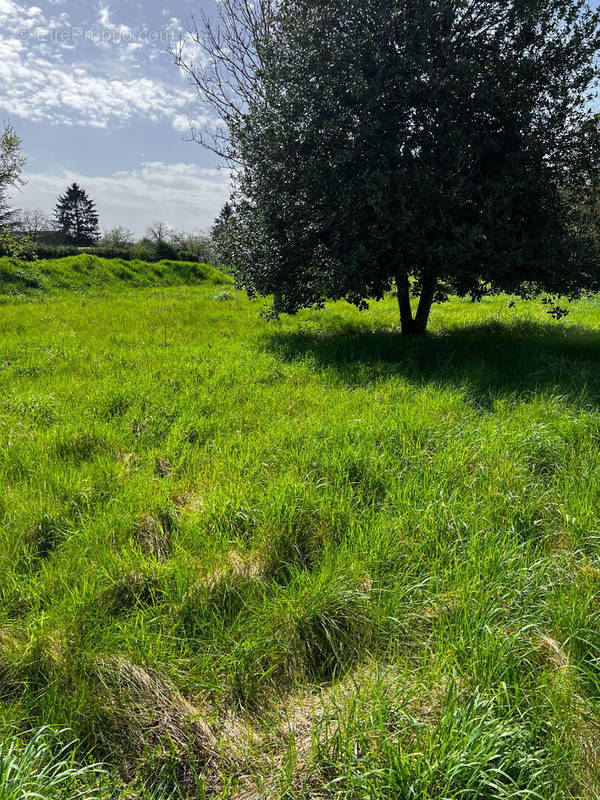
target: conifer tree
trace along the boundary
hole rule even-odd
[[[81,246],[96,244],[99,238],[98,215],[94,201],[89,198],[85,190],[79,187],[77,183],[73,183],[64,194],[59,196],[55,211],[55,221],[66,242],[74,245]]]

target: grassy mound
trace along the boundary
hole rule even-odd
[[[600,302],[578,302],[568,320],[554,324],[527,304],[512,310],[501,297],[474,305],[455,301],[434,312],[432,335],[418,342],[399,339],[395,302],[388,298],[363,315],[343,303],[268,324],[259,318],[260,303],[206,280],[196,286],[89,294],[60,291],[51,304],[5,300],[0,319],[0,720],[13,734],[0,740],[0,796],[2,800],[2,753],[16,752],[24,782],[45,798],[44,769],[22,754],[38,729],[66,730],[58,742],[79,741],[65,796],[77,796],[71,782],[98,798],[281,798],[340,800],[596,798],[600,793]],[[75,772],[98,760],[109,774]]]
[[[165,261],[150,263],[137,260],[106,259],[87,254],[56,259],[40,260],[29,264],[17,263],[8,258],[0,258],[0,295],[18,295],[36,293],[51,293],[63,290],[92,291],[131,287],[136,288],[163,287],[182,285],[193,285],[206,282],[216,285],[229,285],[232,280],[218,270],[205,264],[191,262]]]

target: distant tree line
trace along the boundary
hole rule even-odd
[[[11,210],[4,194],[0,190],[0,230],[10,231],[12,241],[19,241],[26,257],[56,258],[86,252],[91,252],[104,257],[131,260],[137,259],[147,261],[172,260],[210,262],[216,260],[211,234],[198,229],[191,232],[175,230],[163,221],[156,221],[149,225],[143,237],[137,239],[131,230],[122,225],[100,233],[99,218],[95,203],[78,183],[73,183],[59,196],[53,214],[47,214],[39,209]],[[11,183],[7,180],[2,184],[0,171],[0,185],[14,185],[20,178],[14,175]],[[8,254],[7,248],[0,243],[0,254]]]

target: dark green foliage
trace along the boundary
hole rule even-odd
[[[69,534],[69,522],[62,519],[57,519],[44,513],[39,522],[34,528],[31,534],[29,541],[34,558],[44,559],[50,556],[54,550]]]
[[[200,231],[194,231],[190,233],[169,230],[159,238],[150,238],[146,236],[136,241],[132,232],[121,226],[105,232],[100,241],[83,247],[74,243],[61,243],[61,233],[56,233],[56,243],[45,240],[32,246],[29,258],[60,258],[87,253],[104,258],[153,262],[167,260],[176,260],[189,262],[212,263],[212,243],[209,237]],[[0,255],[10,253],[3,253],[1,240],[0,243]]]
[[[136,608],[150,607],[156,605],[161,599],[163,595],[163,590],[160,582],[156,576],[147,573],[131,572],[116,579],[94,602],[99,604],[106,614],[114,617],[125,616]]]
[[[155,262],[164,260],[205,263],[207,259],[199,258],[197,253],[187,249],[182,249],[164,242],[164,247],[157,248],[156,244],[147,239],[143,239],[131,245],[114,245],[101,242],[97,245],[83,248],[72,245],[35,244],[33,255],[43,259],[55,259],[84,254],[94,255],[101,258],[110,259],[119,259],[123,261],[134,261]],[[2,252],[2,243],[0,240],[0,255],[7,254]]]
[[[170,243],[164,240],[152,240],[146,237],[133,245],[132,250],[134,257],[144,260],[152,261],[161,260],[176,260],[179,256],[177,248]]]
[[[14,259],[0,260],[0,294],[17,294],[27,291],[42,289],[43,284],[42,279],[35,265],[25,262],[15,264]]]
[[[137,243],[125,246],[116,246],[101,242],[97,245],[82,248],[72,244],[71,245],[35,244],[35,254],[41,259],[57,259],[84,254],[94,255],[101,258],[116,259],[127,261],[135,260],[149,262],[160,261],[155,248],[149,242],[142,240]]]
[[[77,183],[73,183],[67,190],[64,195],[59,196],[55,212],[55,220],[65,242],[79,247],[96,244],[99,238],[98,214],[94,203],[83,189],[79,187]]]
[[[362,308],[370,298],[379,298],[396,283],[404,333],[423,333],[433,303],[454,294],[475,299],[500,291],[530,297],[541,292],[571,298],[598,287],[597,215],[586,214],[599,178],[600,127],[593,103],[598,81],[599,13],[580,0],[286,0],[272,5],[273,21],[254,41],[257,67],[250,87],[244,86],[246,105],[224,116],[230,132],[230,151],[240,165],[228,246],[235,277],[252,294],[276,294],[275,311],[294,312],[303,306],[319,306],[328,298],[344,298]],[[408,301],[410,292],[420,293],[421,303],[414,318]],[[228,69],[216,50],[215,59],[223,71]]]
[[[216,251],[216,255],[219,262],[226,265],[231,263],[232,255],[230,251],[230,240],[232,232],[232,226],[234,222],[234,211],[231,202],[226,202],[215,220],[211,231],[211,235]]]

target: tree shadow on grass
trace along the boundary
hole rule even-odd
[[[509,395],[525,398],[544,391],[562,395],[579,405],[600,403],[600,331],[552,322],[521,321],[506,323],[494,321],[453,328],[417,339],[404,339],[397,332],[383,329],[368,331],[349,326],[343,330],[313,332],[306,330],[278,332],[268,337],[268,348],[286,361],[310,359],[317,367],[333,372],[344,384],[354,387],[399,376],[418,385],[433,384],[467,389],[475,401],[488,408],[495,399]]]

